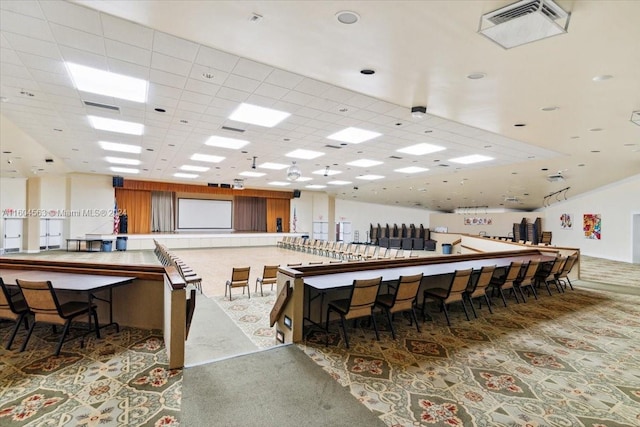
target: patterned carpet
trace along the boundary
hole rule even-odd
[[[593,257],[581,256],[580,263],[580,276],[582,280],[593,282],[619,285],[624,286],[638,287],[640,283],[640,264],[636,264],[609,260]]]
[[[51,328],[47,326],[37,326],[25,352],[18,351],[26,333],[22,328],[14,343],[12,351],[4,350],[4,343],[11,328],[4,325],[0,330],[3,346],[0,350],[0,426],[179,426],[182,386],[182,370],[168,370],[167,357],[161,332],[128,328],[122,328],[118,334],[112,327],[101,331],[102,339],[97,340],[92,336],[86,338],[84,348],[80,348],[80,339],[76,331],[74,339],[64,343],[59,357],[53,356],[58,337],[51,334]]]

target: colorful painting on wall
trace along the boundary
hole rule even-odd
[[[601,214],[584,214],[583,221],[583,230],[586,239],[592,239],[601,240]]]
[[[492,218],[478,217],[465,217],[464,220],[464,225],[492,225]]]
[[[565,213],[564,213],[560,216],[560,220],[561,224],[560,225],[562,229],[572,229],[573,221],[573,214]]]

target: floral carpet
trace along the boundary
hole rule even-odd
[[[467,321],[459,308],[452,317],[452,327],[447,327],[443,315],[431,310],[434,320],[421,324],[421,334],[405,319],[397,318],[394,323],[400,339],[392,340],[389,331],[381,332],[381,341],[376,341],[374,331],[367,325],[348,329],[351,349],[346,349],[337,323],[330,327],[329,345],[325,346],[325,331],[311,331],[303,348],[308,355],[371,410],[380,414],[380,419],[390,426],[570,426],[611,427],[640,425],[640,297],[577,290],[507,306],[494,306],[494,314],[489,314],[485,306],[478,314],[479,318]],[[386,323],[381,317],[377,324],[385,327]]]
[[[84,341],[84,348],[80,348],[81,339],[77,333],[64,343],[59,357],[53,356],[59,335],[52,335],[50,327],[37,325],[24,353],[18,351],[26,334],[22,327],[10,351],[3,349],[12,326],[7,323],[3,323],[0,332],[2,347],[0,351],[0,426],[179,426],[182,386],[182,370],[168,370],[168,362],[161,332],[123,327],[118,334],[112,327],[101,331],[101,340],[89,335]]]

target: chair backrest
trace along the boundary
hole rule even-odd
[[[504,283],[512,283],[517,280],[520,276],[520,274],[523,264],[523,262],[516,261],[512,262],[511,262],[506,275],[504,279]]]
[[[566,277],[571,271],[578,257],[577,254],[573,254],[575,255],[570,255],[566,260],[564,264],[560,273],[561,278],[562,277]]]
[[[518,280],[521,285],[527,285],[531,284],[538,270],[540,264],[539,260],[530,260],[524,272]]]
[[[12,294],[3,281],[0,277],[0,318],[11,319],[16,320],[20,312],[14,305],[14,297],[18,296]],[[18,287],[18,292],[20,292],[19,289]]]
[[[466,269],[464,270],[456,270],[452,278],[451,284],[449,290],[449,297],[451,297],[455,294],[461,295],[467,288],[473,269]]]
[[[371,315],[372,308],[375,303],[378,292],[382,279],[381,277],[370,279],[356,279],[353,283],[349,310],[345,317],[347,319]]]
[[[476,280],[470,280],[467,290],[468,294],[472,294],[477,291],[486,289],[489,285],[496,269],[496,264],[491,266],[483,266],[477,276]]]
[[[21,290],[25,300],[31,311],[35,316],[35,321],[64,325],[66,321],[62,316],[59,309],[60,305],[58,301],[52,285],[50,281],[30,281],[15,279]]]
[[[262,277],[263,281],[266,280],[273,279],[277,279],[277,275],[279,267],[279,265],[265,265],[263,271],[263,275]]]
[[[234,267],[232,271],[232,277],[231,281],[234,285],[238,284],[238,285],[244,282],[248,283],[250,271],[250,267]]]
[[[417,296],[423,276],[423,273],[407,276],[401,276],[397,284],[395,294],[393,298],[392,311],[395,309],[402,310],[411,308]]]

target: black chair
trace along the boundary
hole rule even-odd
[[[423,275],[421,272],[420,274],[400,277],[397,284],[393,285],[393,293],[378,295],[375,304],[381,308],[386,312],[393,339],[395,339],[395,332],[392,321],[392,315],[396,313],[409,311],[411,313],[412,321],[415,321],[418,333],[420,330],[414,308]]]
[[[15,323],[13,330],[8,340],[5,348],[9,351],[19,328],[20,324],[24,322],[25,329],[29,330],[29,327],[27,315],[31,312],[19,288],[16,288],[15,291],[10,290],[0,277],[0,318],[14,321]]]
[[[468,286],[464,293],[470,304],[474,315],[477,319],[477,315],[472,301],[477,298],[483,297],[491,314],[492,312],[493,314],[490,300],[486,292],[491,282],[496,266],[483,266],[478,274],[471,278]],[[479,304],[479,308],[481,308],[481,301]]]
[[[423,294],[423,300],[422,304],[423,312],[423,317],[425,317],[425,312],[426,300],[429,298],[439,301],[442,311],[444,311],[447,322],[447,325],[451,326],[448,312],[446,306],[455,302],[461,301],[467,320],[470,320],[463,297],[468,285],[472,273],[472,269],[467,269],[465,270],[456,270],[452,277],[448,288],[436,288],[426,289]]]

